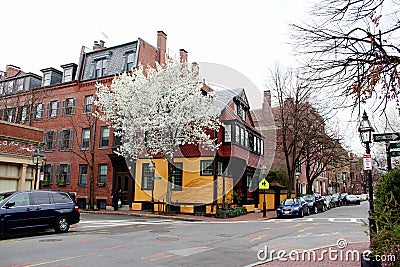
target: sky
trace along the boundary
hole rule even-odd
[[[77,64],[82,45],[91,48],[95,40],[104,40],[107,47],[113,46],[133,41],[140,37],[156,47],[156,37],[158,29],[163,31],[168,35],[167,44],[171,54],[179,55],[179,49],[184,48],[189,54],[189,61],[217,63],[235,69],[250,79],[260,91],[247,93],[253,109],[261,106],[261,92],[265,90],[268,69],[277,64],[288,65],[295,64],[291,52],[291,48],[288,44],[288,23],[298,21],[304,18],[308,7],[308,0],[258,0],[244,1],[228,0],[180,1],[176,0],[168,1],[155,0],[151,1],[106,1],[102,0],[88,1],[21,0],[2,2],[0,21],[2,37],[0,44],[0,70],[5,70],[7,63],[17,66],[26,72],[31,72],[41,75],[40,69],[51,67],[61,70],[60,65],[73,62]]]

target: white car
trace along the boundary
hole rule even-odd
[[[360,205],[361,200],[360,199],[358,196],[354,195],[347,195],[346,197],[346,201],[347,205],[351,204],[355,204]]]

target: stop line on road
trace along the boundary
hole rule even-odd
[[[281,222],[285,223],[292,222],[319,222],[338,223],[356,223],[361,224],[366,222],[368,218],[293,218],[283,219],[279,219],[275,218],[277,219],[271,219],[264,221],[268,223],[275,222]]]

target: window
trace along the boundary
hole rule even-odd
[[[16,87],[17,92],[23,91],[24,87],[24,79],[19,79],[15,82],[17,82]]]
[[[68,98],[62,102],[62,115],[71,115],[75,114],[75,99],[73,98]]]
[[[242,105],[240,104],[235,104],[235,109],[236,113],[241,119],[246,120],[246,112]]]
[[[90,130],[89,128],[86,128],[82,129],[82,140],[81,149],[85,149],[85,150],[89,148],[90,140]]]
[[[110,128],[105,126],[102,126],[100,130],[100,147],[108,147],[109,144],[109,140]]]
[[[87,184],[87,177],[88,169],[88,165],[84,164],[85,165],[79,165],[79,176],[78,185],[82,186],[86,186]]]
[[[237,124],[235,127],[235,142],[236,144],[240,144],[240,128]]]
[[[53,150],[55,150],[56,144],[56,131],[48,131],[44,133],[44,142],[45,144],[44,149],[48,151]]]
[[[31,197],[32,205],[36,205],[51,204],[49,194],[49,192],[42,192],[38,191],[40,192],[33,192],[31,193]]]
[[[296,172],[298,173],[302,173],[302,165],[300,161],[296,161]]]
[[[240,128],[240,145],[245,146],[245,130],[242,128]]]
[[[105,164],[101,164],[99,165],[98,178],[98,183],[106,184],[107,176],[107,165]]]
[[[9,81],[7,84],[7,88],[5,88],[5,94],[11,94],[13,92],[14,86],[14,81]]]
[[[250,188],[251,188],[253,176],[251,174],[247,174],[247,187]]]
[[[223,124],[225,123],[222,124],[224,131],[224,142],[231,142],[231,125],[229,124]]]
[[[117,136],[115,130],[114,132],[113,147],[117,147],[121,145],[122,145],[122,138],[121,136]]]
[[[244,145],[247,149],[249,146],[248,143],[249,145],[248,138],[249,134],[248,131],[245,130],[244,133]]]
[[[59,140],[59,150],[68,150],[72,148],[72,129],[65,129],[67,130],[62,130],[60,131]]]
[[[92,111],[93,96],[91,95],[89,96],[85,96],[85,101],[84,112],[87,113],[91,113]]]
[[[23,192],[21,193],[16,195],[11,199],[10,199],[9,203],[15,202],[15,207],[29,206],[30,205],[29,194],[27,192]]]
[[[213,174],[213,161],[211,160],[204,160],[200,161],[200,175],[205,176],[212,176]]]
[[[42,103],[40,103],[36,105],[33,115],[33,118],[39,119],[43,118],[44,112],[44,104]]]
[[[125,71],[132,71],[133,67],[134,67],[134,63],[135,55],[133,52],[127,52],[126,55],[126,62]]]
[[[172,189],[175,190],[182,190],[182,168],[183,163],[179,163],[175,162],[172,167]]]
[[[70,184],[70,178],[71,166],[68,164],[60,164],[58,165],[57,166],[57,184],[59,185],[63,185]]]
[[[4,110],[4,120],[10,122],[14,122],[15,118],[15,108],[9,108]]]
[[[63,82],[67,82],[72,81],[72,69],[65,69],[63,78]]]
[[[44,167],[44,174],[43,185],[49,185],[53,184],[53,174],[54,176],[53,169],[53,165],[51,164],[46,164]]]
[[[25,122],[27,119],[28,114],[29,110],[29,106],[27,105],[23,106],[18,108],[17,121],[18,122]]]
[[[153,188],[153,184],[154,182],[152,178],[152,173],[149,168],[149,163],[143,163],[142,166],[142,185],[141,185],[143,190],[152,190]]]
[[[96,78],[105,76],[106,75],[106,71],[108,66],[108,59],[104,58],[95,61],[95,76]]]
[[[43,77],[43,86],[47,86],[51,84],[51,73],[45,73]]]
[[[48,103],[47,104],[47,109],[46,113],[47,117],[53,117],[51,118],[58,116],[59,112],[59,108],[60,104],[58,100],[54,100],[56,101],[52,101]]]
[[[68,193],[64,192],[51,192],[55,204],[59,204],[63,203],[64,204],[68,203],[72,203],[72,201]]]
[[[6,91],[4,89],[5,83],[0,83],[0,95],[4,95],[2,94]]]

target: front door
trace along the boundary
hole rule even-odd
[[[131,190],[133,190],[134,186],[133,181],[129,172],[116,172],[115,174],[116,180],[116,184],[115,189],[117,190],[121,190],[121,196],[120,196],[122,203],[122,205],[131,205],[131,204],[133,200]]]

